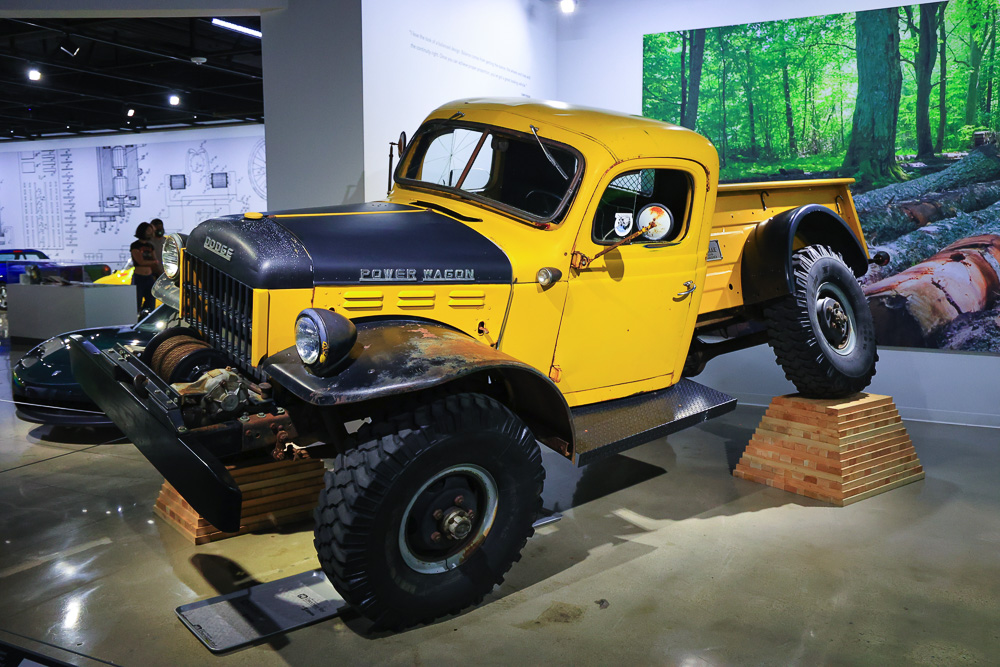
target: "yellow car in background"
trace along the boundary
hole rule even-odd
[[[134,267],[132,260],[130,258],[123,267],[108,275],[93,281],[99,284],[108,284],[115,285],[122,284],[126,285],[131,284]]]

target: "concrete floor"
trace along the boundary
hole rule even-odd
[[[394,635],[364,635],[364,623],[350,615],[303,628],[260,645],[221,655],[211,655],[174,615],[177,606],[318,567],[309,524],[195,547],[153,515],[151,508],[162,480],[131,445],[114,439],[114,433],[33,426],[19,421],[5,399],[0,413],[0,640],[72,664],[164,665],[457,664],[860,665],[996,665],[1000,656],[1000,430],[908,422],[927,479],[843,509],[733,478],[730,473],[763,410],[750,407],[580,471],[556,456],[547,456],[546,506],[564,512],[563,521],[540,529],[502,585],[479,606],[456,617]],[[0,340],[0,398],[9,397],[9,348]]]

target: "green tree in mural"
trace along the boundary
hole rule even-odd
[[[696,129],[705,46],[705,29],[695,29],[683,37],[690,46],[690,67],[687,78],[686,94],[682,98],[681,120],[680,124],[691,129]]]
[[[967,33],[968,57],[967,64],[969,71],[965,108],[965,125],[974,126],[978,124],[978,118],[981,84],[980,80],[984,56],[992,47],[995,38],[996,0],[968,0],[966,4],[967,16]]]
[[[932,140],[930,121],[930,109],[931,79],[937,55],[937,43],[939,8],[945,2],[935,2],[919,6],[919,27],[914,22],[914,8],[904,7],[907,24],[911,33],[915,33],[919,39],[914,64],[916,82],[915,123],[918,159],[928,159],[934,156],[934,144]]]
[[[895,161],[895,143],[902,83],[899,46],[898,9],[894,7],[857,13],[855,24],[857,50],[858,86],[857,100],[854,111],[851,138],[843,165],[847,169],[858,174],[862,180],[882,181],[894,178],[901,179],[905,176]]]
[[[970,150],[976,129],[1000,130],[1000,117],[995,108],[1000,75],[995,28],[1000,0],[949,0],[855,15],[850,13],[697,30],[647,35],[644,40],[643,114],[690,127],[709,137],[719,150],[723,179],[768,178],[781,172],[859,175],[869,187],[899,180],[902,175],[897,159],[911,172],[922,167],[910,165],[912,153],[930,169],[941,168],[942,154]],[[968,123],[967,110],[975,111]]]
[[[937,23],[939,27],[939,61],[938,108],[939,118],[938,129],[935,144],[935,151],[939,152],[943,151],[944,139],[947,128],[947,28],[945,20],[945,12],[948,4],[947,0],[939,4],[938,9]]]

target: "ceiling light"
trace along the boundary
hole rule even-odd
[[[207,63],[207,58],[202,56],[192,56],[190,59],[191,62],[197,65],[201,65]]]
[[[129,117],[133,117],[135,114],[135,109],[133,108],[128,108],[126,111],[126,116]]]
[[[576,0],[560,0],[560,3],[559,3],[561,11],[565,14],[570,14],[574,12],[576,8]]]
[[[175,106],[180,104],[180,98],[177,94],[173,94],[169,96],[168,100],[170,104],[171,105]]]
[[[75,57],[80,51],[80,47],[70,39],[71,38],[67,35],[60,44],[59,48],[71,57]]]
[[[42,77],[41,72],[37,68],[33,67],[28,70],[28,76],[29,80],[34,81],[39,81]]]
[[[258,38],[261,38],[262,34],[261,31],[250,28],[217,18],[212,18],[212,24],[217,26],[248,35]]]

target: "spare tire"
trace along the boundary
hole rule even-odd
[[[874,322],[867,301],[856,278],[841,256],[829,247],[821,245],[810,245],[793,254],[794,291],[764,308],[770,344],[786,376],[803,396],[815,398],[840,398],[866,389],[874,375],[877,356]]]

